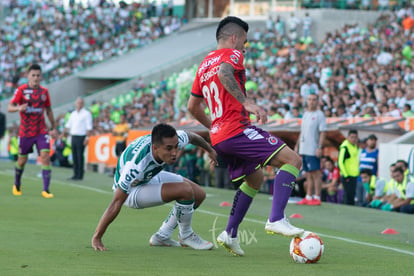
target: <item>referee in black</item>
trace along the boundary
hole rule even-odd
[[[79,97],[75,103],[75,110],[71,113],[68,121],[65,126],[65,131],[69,133],[71,137],[71,141],[73,161],[73,165],[74,175],[69,179],[77,181],[83,179],[85,163],[84,160],[84,153],[85,147],[88,143],[88,138],[91,133],[93,126],[92,119],[92,115],[89,111],[84,108],[84,100]]]

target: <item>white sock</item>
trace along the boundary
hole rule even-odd
[[[181,238],[185,238],[191,235],[193,232],[191,224],[192,224],[192,215],[194,211],[194,201],[190,204],[183,204],[176,202],[175,207],[175,213],[179,228],[179,234]]]
[[[306,199],[309,200],[313,199],[312,198],[312,196],[308,195],[306,195]]]
[[[314,195],[313,198],[319,200],[320,200],[320,196]]]
[[[178,223],[177,224],[176,210],[175,206],[174,206],[167,217],[162,224],[158,231],[158,234],[165,238],[170,238],[176,227],[177,227]]]

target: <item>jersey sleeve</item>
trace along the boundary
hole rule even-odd
[[[87,131],[92,131],[93,127],[93,120],[91,112],[88,111],[87,113],[86,126]]]
[[[51,105],[50,97],[48,89],[45,89],[46,92],[44,93],[46,94],[45,107],[50,107]]]
[[[22,103],[22,99],[23,95],[22,90],[19,88],[18,87],[15,91],[13,96],[11,100],[11,103],[17,104],[21,104]]]
[[[198,71],[197,71],[195,80],[194,81],[192,86],[191,93],[194,96],[199,97],[203,97],[203,95],[199,84],[199,80]]]
[[[177,133],[179,142],[178,146],[180,149],[184,148],[188,143],[189,145],[189,137],[187,133],[185,131],[181,130],[177,130]]]
[[[137,168],[137,167],[133,161],[131,160],[126,163],[123,169],[119,179],[116,184],[116,186],[120,188],[125,193],[129,194],[132,187],[137,186],[141,181],[143,177],[143,175]]]
[[[243,60],[244,60],[243,54],[239,51],[235,49],[229,49],[229,51],[227,51],[223,54],[222,58],[222,62],[228,63],[228,64],[232,65],[235,70],[244,70]]]
[[[323,132],[327,130],[326,118],[322,111],[320,111],[320,116],[319,121],[320,119],[319,130],[321,132]]]

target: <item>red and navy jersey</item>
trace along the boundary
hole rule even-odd
[[[41,86],[35,89],[29,87],[27,83],[18,87],[13,96],[10,103],[14,103],[18,105],[28,104],[25,112],[20,112],[20,119],[19,137],[31,137],[47,133],[46,125],[44,115],[45,108],[49,107],[51,106],[49,94],[47,88]]]
[[[240,133],[247,127],[251,125],[248,112],[224,87],[221,83],[217,75],[221,63],[227,63],[233,66],[234,70],[234,76],[239,84],[241,90],[246,94],[245,87],[245,69],[243,63],[243,56],[241,52],[235,49],[226,48],[213,51],[209,53],[198,68],[195,80],[192,87],[192,95],[198,97],[203,97],[208,107],[212,122],[210,133],[212,145],[214,145]]]

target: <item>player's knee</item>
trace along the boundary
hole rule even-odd
[[[288,162],[286,163],[289,164],[295,167],[299,170],[301,169],[302,165],[302,160],[300,156],[295,152],[294,151],[291,157],[290,157]]]
[[[200,189],[201,190],[197,191],[198,192],[194,194],[197,194],[196,199],[200,204],[206,197],[206,192],[204,190]]]
[[[180,197],[184,200],[193,200],[194,198],[194,193],[190,183],[184,181],[181,185],[180,190]]]

